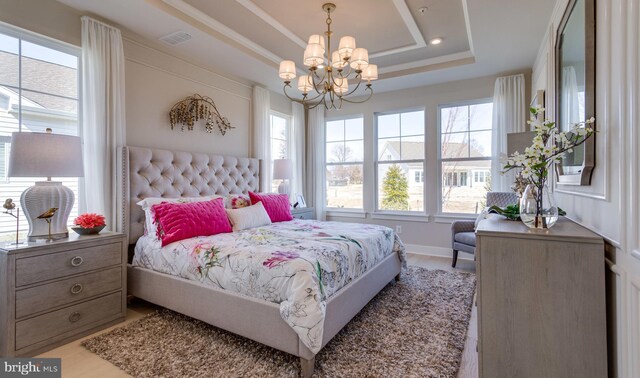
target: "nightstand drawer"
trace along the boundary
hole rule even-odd
[[[123,313],[122,304],[122,293],[118,292],[109,295],[35,317],[27,320],[17,322],[15,332],[16,341],[15,346],[17,350],[21,349],[57,336],[77,330],[87,326],[98,325],[103,321],[113,320],[116,315]]]
[[[86,274],[17,291],[16,294],[16,318],[19,319],[25,316],[47,310],[56,307],[72,303],[122,288],[122,267],[115,267],[110,269]]]
[[[120,243],[111,243],[57,253],[53,253],[39,256],[24,258],[18,258],[16,261],[16,286],[22,286],[52,279],[65,277],[71,275],[115,265],[122,264],[122,251]]]

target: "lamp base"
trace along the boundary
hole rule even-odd
[[[281,194],[285,194],[289,195],[290,193],[290,187],[287,181],[286,180],[282,180],[278,187],[278,193]]]
[[[55,240],[64,238],[68,238],[67,222],[74,203],[75,196],[72,190],[64,186],[61,182],[51,181],[36,182],[34,186],[30,187],[23,192],[21,196],[21,207],[29,225],[29,231],[27,237],[28,241],[34,241],[38,239],[51,239]],[[37,219],[37,217],[52,208],[58,208],[54,215],[50,218],[51,222],[50,227],[44,219]]]

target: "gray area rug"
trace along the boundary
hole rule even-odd
[[[455,377],[459,368],[469,321],[475,285],[475,274],[410,267],[399,282],[387,285],[316,357],[315,377]],[[127,325],[83,342],[83,346],[135,377],[297,377],[299,373],[299,362],[298,358],[168,310],[160,310]]]

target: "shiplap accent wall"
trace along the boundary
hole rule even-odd
[[[612,377],[640,377],[640,288],[640,131],[640,38],[640,3],[636,0],[611,0],[607,1],[596,1],[596,115],[598,128],[596,166],[591,187],[555,187],[555,194],[559,205],[569,213],[574,220],[602,235],[607,241],[606,263],[608,289],[609,369]],[[532,81],[532,90],[545,89],[549,99],[554,99],[554,45],[558,25],[569,0],[558,0],[551,19],[548,31],[542,44],[533,70]],[[547,101],[548,116],[553,119],[554,112],[553,103]]]

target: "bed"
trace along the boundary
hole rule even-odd
[[[393,232],[385,227],[296,220],[230,234],[222,234],[166,245],[159,254],[160,244],[152,237],[144,235],[144,211],[135,203],[147,197],[173,198],[236,194],[259,191],[260,162],[256,159],[133,147],[125,147],[122,151],[122,227],[127,231],[131,250],[135,245],[135,254],[128,268],[128,288],[131,295],[170,309],[299,357],[301,362],[301,375],[307,377],[313,373],[314,357],[381,289],[400,274],[404,259],[404,249]],[[210,254],[193,252],[215,250],[215,262]],[[265,286],[265,282],[276,282],[273,287]],[[296,264],[300,266],[298,272],[291,271]],[[343,264],[335,262],[340,259],[349,260]]]

